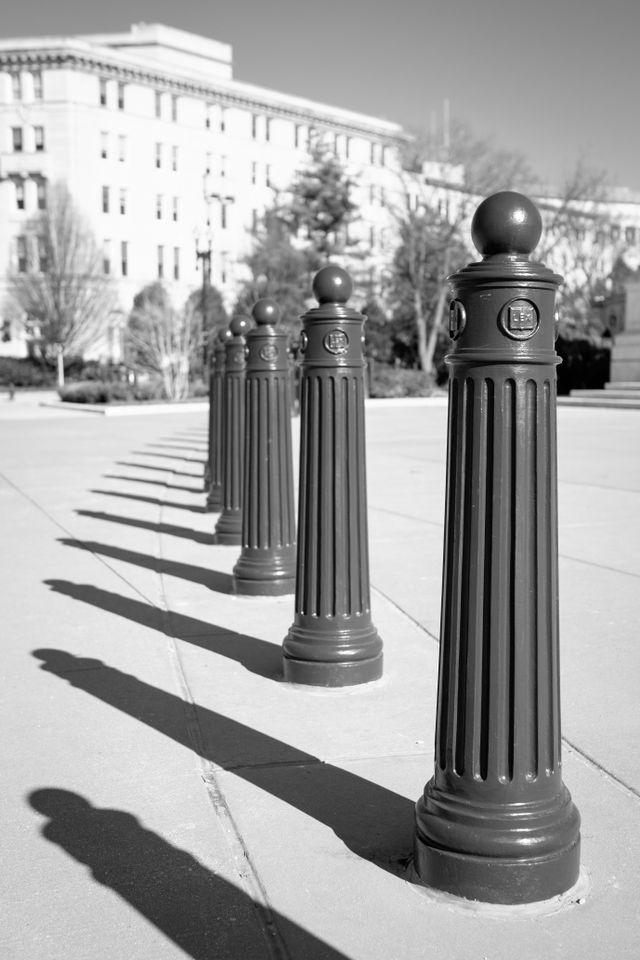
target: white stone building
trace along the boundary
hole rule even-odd
[[[397,124],[239,82],[232,77],[231,46],[158,24],[134,24],[127,34],[0,40],[0,304],[7,267],[27,258],[37,268],[36,240],[25,235],[25,222],[46,204],[46,184],[63,178],[91,224],[104,252],[104,267],[118,283],[119,307],[113,317],[114,328],[121,324],[136,292],[159,277],[167,284],[177,304],[201,284],[203,260],[196,257],[196,242],[211,246],[211,279],[230,305],[243,274],[242,256],[248,252],[257,219],[304,163],[312,134],[323,136],[358,182],[356,201],[363,217],[352,232],[370,249],[362,268],[372,269],[387,239],[389,197],[398,190],[399,148],[408,137]],[[5,319],[0,353],[17,355],[17,334]],[[111,335],[101,349],[113,352],[118,338]]]

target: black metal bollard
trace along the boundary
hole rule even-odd
[[[224,380],[226,356],[225,344],[233,335],[228,328],[219,334],[214,343],[213,355],[210,359],[208,442],[208,459],[205,481],[208,477],[207,495],[205,508],[207,512],[218,512],[223,504],[222,493],[223,463],[224,401]]]
[[[245,393],[246,347],[245,334],[249,326],[247,319],[236,317],[230,321],[229,330],[232,336],[225,342],[225,368],[223,386],[223,410],[224,422],[222,431],[223,443],[222,472],[222,511],[215,526],[214,543],[239,546],[242,541],[242,492],[245,414]]]
[[[366,489],[362,335],[364,316],[345,305],[352,289],[348,274],[339,267],[327,266],[317,273],[312,286],[319,305],[304,315],[300,346],[301,362],[301,435],[299,509],[295,619],[283,644],[285,680],[328,687],[363,683],[380,678],[382,671],[382,642],[371,620],[370,603]]]
[[[245,401],[245,435],[242,534],[242,551],[233,571],[236,593],[247,595],[281,595],[295,592],[296,549],[291,430],[291,408],[287,335],[274,329],[280,314],[276,304],[269,299],[260,299],[251,312],[257,326],[247,334],[247,359]]]
[[[489,197],[477,208],[472,225],[473,242],[484,257],[450,278],[455,298],[450,305],[450,333],[454,343],[446,362],[450,365],[447,493],[441,635],[434,774],[416,808],[415,866],[421,879],[429,885],[468,899],[507,904],[525,903],[552,898],[573,886],[579,874],[580,817],[562,780],[558,634],[556,419],[556,355],[554,347],[554,298],[562,278],[528,257],[538,242],[543,225],[534,203],[517,193],[504,192]]]

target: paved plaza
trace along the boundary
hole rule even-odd
[[[0,395],[0,473],[2,570],[2,865],[0,956],[5,960],[413,960],[636,960],[640,954],[640,438],[640,411],[559,407],[560,601],[564,779],[582,816],[582,873],[577,887],[556,901],[516,908],[476,905],[434,893],[413,882],[410,865],[414,804],[432,774],[443,529],[447,408],[445,401],[367,403],[368,494],[373,619],[384,641],[385,671],[382,681],[341,691],[294,687],[282,682],[280,645],[293,619],[293,597],[257,599],[232,596],[230,575],[240,548],[211,544],[215,515],[203,513],[202,473],[206,446],[206,411],[111,417],[39,406],[36,396],[18,395],[13,402]]]

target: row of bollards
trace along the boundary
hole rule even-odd
[[[444,565],[434,774],[417,804],[414,867],[425,884],[467,899],[506,904],[538,902],[564,893],[579,879],[580,817],[562,780],[558,635],[555,295],[562,278],[528,258],[542,234],[539,211],[526,197],[505,191],[479,205],[472,224],[472,239],[484,258],[451,277],[449,407]],[[260,300],[253,309],[256,330],[237,317],[218,344],[211,372],[207,509],[223,509],[216,525],[215,542],[242,546],[234,571],[237,594],[270,595],[295,592],[295,617],[283,645],[284,678],[290,682],[335,687],[371,682],[382,675],[382,643],[371,620],[365,463],[363,316],[346,305],[352,287],[346,271],[331,265],[318,272],[312,288],[319,305],[302,316],[298,544],[293,515],[289,374],[285,335],[276,332],[277,306]]]

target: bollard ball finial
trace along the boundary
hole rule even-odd
[[[313,293],[319,304],[332,303],[345,304],[351,295],[352,289],[352,283],[347,271],[335,265],[330,265],[321,269],[314,277],[312,287]]]
[[[542,231],[542,220],[537,207],[530,199],[519,193],[511,191],[502,191],[494,194],[485,199],[478,207],[474,215],[471,226],[472,242],[483,256],[502,254],[520,256],[527,256],[532,253],[539,241]]]
[[[249,326],[249,322],[246,318],[240,317],[235,317],[230,321],[229,330],[233,336],[243,336],[247,333]]]
[[[260,298],[254,305],[252,311],[252,317],[258,326],[273,325],[277,323],[280,315],[279,309],[276,303],[272,300],[268,298]]]

